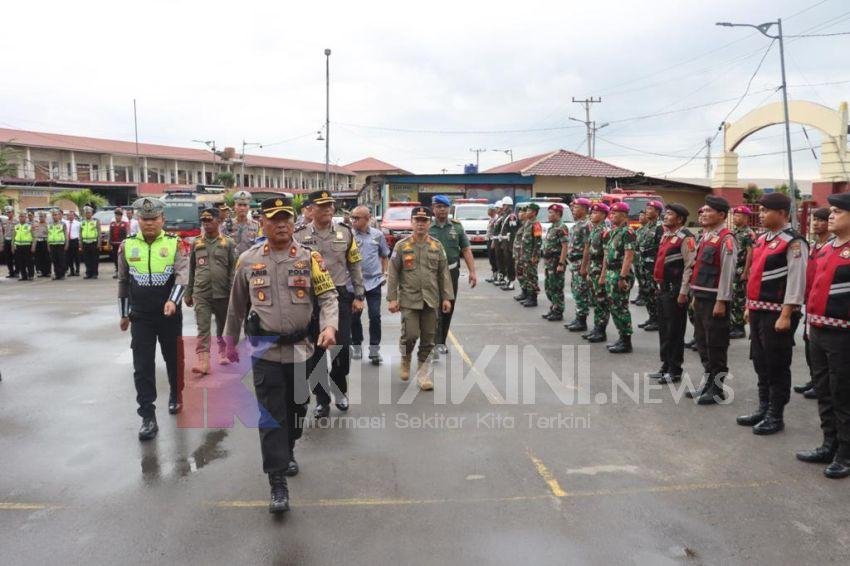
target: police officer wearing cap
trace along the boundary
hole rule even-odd
[[[12,248],[16,263],[16,269],[20,276],[19,281],[34,280],[34,266],[33,255],[35,247],[34,236],[31,225],[28,221],[26,212],[21,211],[18,222],[14,227],[14,231],[12,244]]]
[[[513,211],[513,202],[512,198],[507,196],[502,199],[503,215],[503,220],[499,228],[499,233],[500,267],[503,271],[503,284],[499,286],[505,291],[510,291],[515,289],[513,281],[516,277],[516,270],[513,252],[513,247],[520,225],[517,215]]]
[[[836,479],[850,477],[850,347],[850,232],[850,192],[827,196],[831,212],[828,224],[834,239],[822,247],[817,255],[817,270],[811,283],[806,310],[810,344],[810,361],[818,399],[818,407],[824,439],[821,447],[797,453],[797,459],[814,463],[829,463],[823,474],[829,478]]]
[[[350,368],[351,321],[353,313],[360,313],[364,306],[365,290],[360,262],[361,257],[350,226],[333,223],[334,198],[327,190],[310,192],[309,198],[314,208],[314,216],[311,222],[294,233],[294,239],[303,245],[321,254],[337,290],[339,305],[339,320],[336,342],[339,346],[332,358],[330,376],[336,387],[335,404],[340,411],[347,411],[349,407],[347,395],[347,378]],[[319,381],[314,389],[317,401],[315,412],[317,419],[329,416],[331,398],[325,362],[325,348],[317,347],[309,364],[310,373],[318,372]],[[346,289],[350,283],[353,292]]]
[[[687,297],[689,291],[688,282],[684,277],[685,269],[692,268],[696,251],[695,236],[684,226],[689,215],[688,209],[680,203],[669,203],[666,207],[663,219],[664,234],[660,242],[652,270],[652,276],[658,287],[656,304],[659,335],[659,350],[661,361],[661,367],[659,371],[648,376],[658,380],[662,383],[674,383],[681,380],[683,371],[684,347],[684,339],[687,320],[687,306],[678,302],[679,295]]]
[[[170,414],[177,414],[182,408],[183,375],[179,362],[182,345],[182,314],[180,305],[188,279],[188,257],[181,248],[179,238],[164,232],[163,203],[159,199],[144,197],[136,200],[132,205],[139,215],[140,231],[135,235],[124,240],[118,252],[118,294],[121,331],[131,330],[131,348],[133,353],[134,381],[137,394],[138,412],[143,421],[138,436],[141,441],[153,439],[158,431],[154,403],[157,397],[155,369],[156,345],[158,341],[166,366],[170,390],[168,408]]]
[[[15,278],[17,275],[17,268],[14,256],[13,240],[17,221],[14,214],[14,210],[12,206],[7,205],[4,209],[4,215],[0,220],[2,223],[2,251],[4,252],[6,264],[8,271],[7,278]]]
[[[32,227],[35,244],[34,253],[34,264],[39,277],[50,277],[51,273],[51,264],[47,240],[49,223],[47,221],[46,211],[38,211],[38,220],[34,223]]]
[[[338,316],[337,291],[322,255],[303,246],[294,237],[294,212],[291,196],[281,196],[264,200],[261,205],[266,241],[253,246],[239,257],[230,295],[225,332],[228,358],[235,362],[239,358],[236,346],[244,322],[245,333],[252,345],[253,381],[262,416],[259,423],[259,431],[263,470],[268,476],[271,494],[269,512],[280,513],[289,510],[289,492],[286,478],[299,472],[293,453],[295,441],[301,436],[309,395],[307,386],[308,362],[315,348],[327,349],[335,343]],[[317,321],[321,330],[314,342],[310,327],[316,301]]]
[[[86,274],[83,279],[97,279],[99,267],[99,253],[102,237],[100,220],[93,217],[94,209],[90,206],[85,206],[83,210],[84,218],[80,223],[80,251],[86,270]]]
[[[62,222],[61,212],[57,207],[52,210],[52,223],[48,226],[47,237],[48,251],[54,274],[53,276],[54,280],[64,280],[66,272],[66,256],[69,245],[68,229],[65,223]]]
[[[751,345],[750,354],[758,380],[759,405],[754,413],[738,417],[737,421],[740,426],[751,426],[754,434],[765,435],[777,433],[784,429],[784,407],[790,399],[791,383],[791,366],[796,328],[802,315],[801,308],[805,301],[806,271],[808,256],[808,246],[803,236],[792,228],[790,221],[791,199],[780,193],[770,193],[760,198],[762,225],[768,230],[755,242],[747,287],[747,312],[749,320]]]
[[[695,339],[704,370],[704,380],[696,390],[688,390],[685,395],[690,398],[697,398],[699,405],[714,404],[725,399],[726,395],[722,385],[728,371],[729,322],[730,312],[729,304],[731,300],[737,257],[737,248],[733,233],[725,227],[730,206],[727,200],[721,197],[710,195],[705,198],[706,205],[700,210],[699,221],[703,230],[697,249],[696,259],[691,269],[686,268],[683,278],[689,281],[690,291],[693,298]],[[678,300],[680,305],[686,305],[688,297],[680,294]]]
[[[232,238],[235,243],[237,256],[253,246],[258,236],[260,229],[260,224],[249,215],[252,196],[250,192],[242,190],[234,193],[234,205],[236,213],[236,217],[231,224],[230,229],[224,234]]]

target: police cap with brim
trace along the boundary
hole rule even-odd
[[[431,219],[432,215],[430,208],[425,206],[417,206],[412,209],[411,214],[411,219],[415,219],[419,218],[424,219]]]
[[[730,208],[729,202],[725,198],[713,195],[709,195],[705,197],[705,204],[710,208],[718,212],[723,212],[728,213]]]
[[[850,210],[850,193],[841,193],[837,194],[834,194],[827,197],[829,204],[837,208],[844,210]]]
[[[335,201],[334,197],[326,190],[320,190],[309,193],[309,203],[316,205],[320,205],[328,203],[334,203]]]
[[[237,192],[233,195],[235,204],[246,204],[250,205],[252,201],[252,194],[247,191],[242,190]]]
[[[820,220],[824,220],[824,221],[828,220],[831,213],[830,209],[827,207],[823,207],[816,209],[813,213],[813,218]]]
[[[674,212],[678,216],[683,219],[687,219],[689,215],[689,210],[683,205],[679,203],[668,203],[665,208]]]
[[[208,207],[203,210],[200,215],[200,220],[202,221],[206,219],[212,220],[213,219],[218,219],[220,216],[220,210],[215,207]]]
[[[136,211],[141,219],[154,219],[162,216],[164,209],[164,204],[160,199],[149,197],[142,197],[133,202],[132,206]]]
[[[263,200],[261,204],[261,213],[267,218],[272,218],[280,213],[285,213],[291,216],[295,214],[291,198],[282,196]]]
[[[786,211],[786,212],[790,211],[791,205],[791,198],[781,193],[775,192],[763,195],[759,200],[759,203],[765,208],[771,210]]]

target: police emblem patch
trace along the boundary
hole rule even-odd
[[[166,258],[168,255],[169,251],[167,247],[163,247],[159,249],[159,255],[164,258]]]
[[[296,296],[299,298],[303,298],[306,294],[304,290],[302,289],[298,289],[296,292]]]
[[[840,256],[841,258],[846,259],[850,258],[850,248],[846,248],[841,252]]]
[[[265,292],[261,290],[257,292],[257,299],[261,301],[264,301],[266,298]]]
[[[305,261],[298,261],[293,264],[294,269],[304,269],[308,266],[307,265]]]
[[[262,263],[255,263],[250,266],[250,269],[255,270],[261,270],[266,268],[268,264]]]
[[[202,258],[198,258],[198,262],[197,262],[199,266],[202,266],[206,265],[207,261],[207,258],[201,257]]]

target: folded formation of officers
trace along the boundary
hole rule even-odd
[[[829,206],[813,213],[814,242],[809,242],[790,225],[791,200],[781,193],[770,193],[760,198],[763,233],[757,237],[748,224],[752,211],[746,206],[732,208],[722,196],[708,196],[699,212],[699,237],[686,228],[689,210],[679,203],[648,202],[637,231],[629,227],[629,205],[623,201],[608,205],[577,197],[570,205],[576,223],[570,230],[562,220],[565,205],[556,202],[548,207],[550,227],[545,234],[538,220],[539,203],[531,202],[515,209],[509,196],[491,207],[487,235],[492,276],[485,280],[509,292],[517,281],[521,292],[513,298],[525,307],[537,307],[540,259],[544,267],[544,289],[551,307],[542,317],[550,321],[563,321],[565,274],[569,270],[576,317],[564,327],[592,343],[607,341],[608,320],[612,318],[620,338],[606,347],[615,354],[632,352],[632,323],[629,308],[630,291],[637,280],[639,303],[646,306],[649,320],[637,326],[659,333],[660,369],[648,376],[664,384],[682,381],[687,319],[693,323],[695,344],[705,373],[701,385],[685,394],[703,406],[726,400],[727,353],[730,339],[746,337],[745,324],[750,326],[750,355],[758,381],[759,408],[736,421],[761,436],[784,430],[784,406],[790,401],[792,356],[796,329],[803,320],[805,352],[811,375],[810,381],[793,389],[817,400],[824,439],[820,447],[796,453],[801,461],[829,464],[823,473],[830,478],[850,477],[850,308],[850,192],[829,196]],[[729,212],[733,213],[733,230],[726,228]],[[587,323],[591,308],[594,312],[592,329]]]

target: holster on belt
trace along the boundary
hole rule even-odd
[[[309,327],[291,333],[281,334],[265,330],[261,327],[259,315],[254,311],[250,311],[245,320],[244,326],[244,330],[250,344],[255,347],[262,342],[266,342],[271,340],[262,340],[263,337],[275,337],[273,343],[281,345],[293,344],[301,341],[310,334]]]

